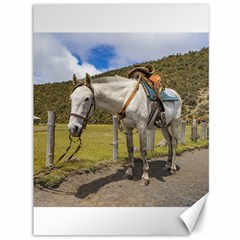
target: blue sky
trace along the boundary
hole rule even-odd
[[[190,51],[200,50],[201,48],[209,46],[208,33],[34,33],[34,83],[37,84],[51,82],[59,82],[71,79],[74,72],[78,78],[83,78],[87,72],[91,75],[126,66],[147,61],[160,59],[164,56],[168,56],[172,54],[183,53]]]
[[[106,44],[102,44],[95,47],[90,50],[89,59],[89,63],[94,65],[97,69],[108,69],[110,66],[110,60],[116,55],[114,46],[113,46]]]

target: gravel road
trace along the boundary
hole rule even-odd
[[[166,157],[162,157],[157,159],[152,159],[149,161],[151,181],[148,186],[139,186],[142,170],[142,163],[139,159],[135,163],[135,175],[133,180],[122,180],[126,167],[120,164],[115,164],[99,169],[95,173],[91,172],[82,174],[76,174],[67,178],[57,189],[53,190],[34,188],[34,207],[103,207],[107,206],[114,207],[177,207],[190,206],[208,192],[208,177],[209,149],[203,149],[190,152],[186,152],[177,158],[177,162],[178,170],[176,174],[171,175],[167,172],[163,172],[162,168],[164,167],[166,161]]]

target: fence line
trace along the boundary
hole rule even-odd
[[[48,121],[47,138],[47,142],[46,159],[46,167],[49,167],[53,165],[54,163],[54,155],[55,137],[55,127],[56,113],[51,111],[48,111]]]
[[[206,129],[207,125],[206,122],[202,122],[201,125],[201,140],[204,140],[202,141],[206,140],[207,136],[207,127]]]
[[[48,112],[48,118],[47,139],[46,161],[46,167],[51,167],[54,163],[54,158],[55,136],[55,124],[56,116],[55,112],[49,111]],[[192,141],[196,142],[199,138],[204,141],[204,140],[208,139],[208,125],[206,122],[202,122],[201,125],[201,139],[199,134],[198,133],[198,126],[197,121],[193,120],[191,128],[191,135],[190,137]],[[113,150],[113,160],[117,160],[118,158],[118,145],[119,147],[118,138],[118,118],[115,114],[113,117]],[[153,151],[155,146],[155,130],[148,130],[147,133],[147,149]],[[180,124],[179,143],[181,144],[185,144],[186,140],[186,125],[187,125],[186,121],[182,121]]]
[[[118,118],[115,114],[113,117],[113,160],[117,160],[118,158]]]
[[[190,137],[193,142],[196,142],[199,137],[197,124],[196,120],[193,120],[191,130],[191,137]]]
[[[185,135],[186,125],[186,121],[182,121],[180,125],[180,130],[179,143],[181,144],[185,144],[185,139],[186,133]]]

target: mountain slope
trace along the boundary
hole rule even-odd
[[[166,87],[169,87],[177,91],[183,99],[183,106],[182,117],[190,119],[193,118],[201,118],[208,119],[209,110],[208,107],[208,102],[209,96],[208,89],[209,83],[208,79],[209,69],[209,48],[204,48],[199,51],[190,51],[185,54],[181,54],[171,55],[158,60],[141,63],[143,65],[150,64],[154,65],[156,72],[161,75],[162,81]],[[55,111],[57,115],[57,122],[67,122],[69,118],[70,106],[69,96],[71,92],[72,85],[71,81],[66,81],[68,82],[41,84],[43,85],[34,85],[34,115],[41,117],[41,122],[47,122],[47,110]],[[112,120],[112,114],[99,110],[98,110],[91,121],[98,123],[110,123]],[[127,72],[133,67],[131,66],[110,71],[94,76],[94,78],[105,76],[115,76],[113,75],[127,76]]]

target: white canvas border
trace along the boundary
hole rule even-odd
[[[177,235],[189,235],[188,231],[185,227],[184,224],[180,218],[180,216],[188,207],[172,207],[158,208],[154,207],[144,208],[134,207],[130,208],[126,207],[125,208],[119,207],[120,208],[105,207],[107,208],[99,207],[82,207],[84,208],[76,207],[50,207],[34,207],[34,235],[66,235],[70,236],[83,235],[97,236],[99,235],[104,236],[108,235],[109,236],[131,236],[129,235],[137,236],[143,236],[166,235],[170,236]]]
[[[142,4],[136,5],[130,4],[108,5],[104,4],[90,5],[86,4],[78,5],[46,5],[34,5],[33,26],[34,32],[209,32],[209,9],[207,4]],[[44,208],[34,207],[34,234],[37,235],[187,235],[188,232],[179,216],[188,208],[183,208],[179,207],[175,208],[73,208]],[[151,18],[145,18],[147,12],[151,13]],[[133,11],[138,13],[133,18]],[[124,17],[120,14],[124,11]],[[144,221],[145,218],[152,221]],[[54,17],[51,15],[54,11]],[[108,23],[111,18],[111,24]],[[125,226],[120,229],[119,226]]]
[[[34,32],[209,32],[209,8],[207,4],[125,4],[83,4],[79,5],[72,4],[50,5],[41,5],[34,5],[34,27]]]
[[[33,156],[32,146],[32,86],[32,3],[46,2],[42,0],[25,0],[21,1],[3,1],[1,4],[2,36],[8,36],[1,39],[1,58],[5,66],[1,69],[2,89],[8,89],[11,81],[14,85],[11,89],[14,98],[9,99],[9,91],[2,91],[0,96],[2,104],[1,109],[5,116],[12,116],[13,111],[18,118],[6,117],[1,118],[3,146],[2,156],[2,169],[9,169],[9,152],[14,163],[10,176],[9,171],[1,171],[1,190],[3,194],[1,199],[3,226],[1,230],[2,239],[15,239],[19,238],[30,239],[36,239],[32,234],[32,163]],[[210,57],[210,84],[211,95],[210,108],[211,114],[210,143],[211,147],[210,156],[210,185],[211,191],[204,209],[204,216],[199,219],[194,231],[189,238],[194,240],[203,239],[209,240],[226,238],[227,239],[235,239],[239,234],[239,223],[235,220],[240,209],[239,198],[236,194],[239,187],[239,174],[240,162],[237,158],[238,154],[240,129],[236,128],[234,124],[223,128],[226,124],[226,118],[221,116],[227,105],[223,95],[226,90],[226,81],[232,92],[231,98],[237,105],[239,93],[239,81],[237,77],[239,70],[238,52],[240,52],[239,25],[240,20],[239,7],[239,2],[234,0],[208,0],[202,2],[209,3],[211,14]],[[14,152],[12,145],[7,143],[14,141],[8,126],[15,126],[17,120],[18,126],[18,138],[25,136],[15,146]],[[136,239],[139,237],[109,237],[109,239]],[[14,56],[22,60],[13,66]],[[22,77],[18,81],[14,79],[13,72]],[[164,240],[175,239],[175,237],[160,237]],[[85,0],[73,0],[72,3],[81,3]],[[84,239],[95,239],[95,237],[80,237]],[[152,239],[152,237],[140,237],[145,240]],[[72,239],[72,237],[61,237],[61,239]],[[234,111],[234,104],[228,111]],[[132,0],[134,2],[145,2],[141,0]],[[63,0],[59,0],[58,3],[67,3]],[[25,106],[16,108],[16,98],[18,106]],[[169,1],[176,3],[182,0]],[[96,0],[90,0],[87,2],[96,2]],[[122,0],[122,2],[128,3],[130,1]],[[10,54],[9,48],[15,54]],[[43,239],[53,239],[47,236]],[[234,167],[229,168],[232,162]],[[156,2],[167,2],[159,0]],[[113,2],[108,0],[104,2]]]

